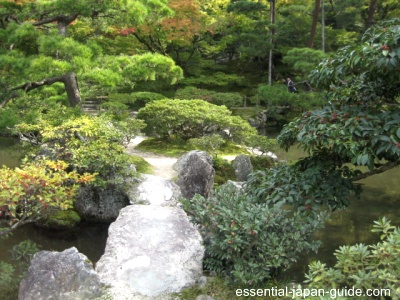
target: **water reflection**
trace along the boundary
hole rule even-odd
[[[106,241],[108,234],[108,224],[100,223],[91,223],[83,222],[77,229],[68,231],[55,231],[38,228],[32,225],[27,225],[15,230],[11,236],[0,241],[0,261],[4,261],[12,263],[11,252],[13,247],[22,241],[29,239],[36,243],[40,248],[41,250],[58,251],[62,251],[71,247],[77,247],[78,251],[84,254],[93,262],[97,262],[104,252]]]
[[[16,145],[18,144],[18,140],[11,138],[6,138],[0,137],[0,167],[4,165],[6,165],[11,168],[12,168],[16,167],[20,165],[20,160],[22,156],[22,152],[21,151],[17,149]]]

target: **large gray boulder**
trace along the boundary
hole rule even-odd
[[[185,154],[175,163],[173,167],[178,173],[177,185],[181,188],[182,196],[185,198],[191,199],[195,194],[199,194],[207,198],[211,196],[214,183],[215,171],[213,168],[212,158],[207,152],[194,150]]]
[[[253,172],[253,167],[252,165],[249,157],[243,154],[238,155],[234,158],[232,165],[234,169],[236,177],[238,181],[246,181],[249,174]]]
[[[76,197],[75,209],[82,218],[88,221],[111,223],[111,222],[115,221],[118,216],[120,209],[130,204],[128,196],[121,189],[102,189],[90,186],[81,187]]]
[[[127,193],[131,204],[145,204],[150,205],[169,206],[173,206],[177,205],[178,201],[181,196],[181,192],[179,186],[172,181],[158,176],[150,175],[142,175],[139,183],[133,186],[129,189]]]
[[[90,261],[74,247],[61,252],[49,251],[41,251],[34,255],[26,277],[22,281],[20,285],[18,299],[23,300],[78,300],[93,299],[102,295],[101,286],[98,275],[94,270]]]
[[[201,236],[197,230],[190,222],[185,212],[177,207],[165,207],[153,205],[131,205],[121,210],[119,216],[115,222],[110,225],[109,236],[104,254],[95,266],[103,284],[108,287],[108,292],[116,299],[139,299],[138,295],[153,297],[176,292],[196,284],[196,280],[202,275],[202,260],[204,253]]]

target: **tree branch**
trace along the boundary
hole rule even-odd
[[[76,76],[72,71],[61,76],[52,77],[50,78],[46,78],[40,81],[30,82],[17,86],[8,90],[9,91],[23,90],[23,91],[27,92],[45,85],[51,85],[56,82],[60,82],[64,83],[65,88],[71,107],[74,107],[81,102],[80,93]],[[4,107],[11,99],[15,97],[15,95],[7,98],[0,103],[0,108]]]
[[[74,21],[78,16],[78,14],[72,14],[74,15],[67,16],[63,15],[59,15],[52,17],[47,18],[33,23],[34,26],[38,26],[54,22],[60,23],[61,22],[66,24],[67,25]]]
[[[351,181],[358,181],[362,179],[364,179],[370,176],[377,174],[382,173],[400,165],[400,160],[392,162],[388,162],[386,163],[380,167],[376,169],[359,175],[352,178],[351,177]]]

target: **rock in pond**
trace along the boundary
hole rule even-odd
[[[18,299],[21,300],[77,300],[94,299],[101,296],[102,292],[99,278],[90,261],[74,247],[72,247],[61,252],[51,251],[41,251],[35,254],[32,260],[26,276],[22,281],[20,285]]]
[[[178,292],[185,288],[195,285],[202,274],[202,262],[204,251],[200,234],[196,228],[190,222],[185,212],[180,207],[165,207],[153,205],[131,205],[121,210],[119,216],[115,222],[110,225],[109,236],[104,254],[96,265],[96,269],[103,284],[108,287],[108,293],[116,299],[140,299],[140,295],[151,297],[163,297],[162,295]]]

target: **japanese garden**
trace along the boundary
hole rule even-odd
[[[400,3],[396,0],[10,0],[2,0],[0,7],[0,296],[6,299],[235,299],[238,289],[306,289],[326,291],[351,287],[360,290],[359,299],[400,299],[400,188]],[[292,295],[270,295],[245,294],[243,299],[285,299]],[[313,293],[306,299],[331,299]]]

